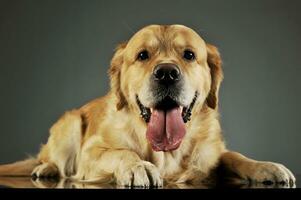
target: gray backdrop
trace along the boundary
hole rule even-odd
[[[90,100],[108,92],[108,80],[106,72],[115,46],[120,42],[128,39],[135,31],[148,24],[182,24],[192,27],[202,35],[205,40],[219,46],[223,58],[225,77],[220,94],[221,117],[225,137],[229,148],[260,160],[270,160],[283,163],[296,173],[300,173],[300,147],[301,131],[300,118],[301,108],[300,104],[301,42],[301,1],[257,0],[248,1],[238,0],[217,1],[213,0],[178,1],[148,0],[117,0],[101,1],[87,0],[0,0],[0,89],[1,93],[0,104],[1,108],[0,121],[0,164],[24,158],[28,154],[36,154],[42,142],[46,142],[49,128],[64,111],[80,106]]]

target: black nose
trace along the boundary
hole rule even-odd
[[[165,84],[173,84],[179,81],[181,77],[181,74],[179,69],[177,66],[177,65],[170,63],[163,63],[158,65],[154,68],[154,69],[153,73],[154,79],[160,83]]]

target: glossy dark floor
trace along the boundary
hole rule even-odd
[[[111,184],[92,184],[72,182],[66,179],[57,180],[53,179],[38,179],[34,180],[29,177],[0,177],[0,188],[80,188],[103,189],[109,189],[120,188],[115,185]],[[288,188],[288,185],[276,184],[267,185],[261,184],[251,184],[247,184],[233,185],[234,184],[222,185],[217,186],[223,188]],[[199,185],[177,184],[171,185],[165,185],[162,189],[201,189],[214,188],[209,186],[203,185]],[[297,183],[293,188],[301,188],[301,185],[297,182],[301,179],[301,174],[296,175]]]

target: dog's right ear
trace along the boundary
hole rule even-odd
[[[207,62],[209,66],[210,70],[211,78],[211,88],[206,100],[208,106],[212,108],[212,109],[216,109],[216,108],[218,104],[218,93],[220,86],[221,83],[223,79],[222,62],[222,60],[219,52],[217,48],[213,45],[207,43],[206,45],[207,49]]]
[[[116,106],[117,110],[119,110],[123,108],[127,103],[127,102],[123,93],[122,93],[120,84],[121,68],[123,63],[123,59],[124,49],[126,48],[127,42],[125,42],[118,45],[115,51],[115,53],[111,61],[111,65],[108,72],[109,73],[111,90],[116,96],[117,98],[117,102]]]

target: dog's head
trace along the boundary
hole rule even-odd
[[[205,106],[212,109],[217,109],[218,97],[218,89],[223,76],[221,66],[221,60],[217,48],[210,44],[206,44],[202,38],[193,30],[182,25],[171,25],[167,26],[159,25],[152,25],[144,28],[139,31],[127,42],[119,45],[111,62],[111,66],[109,72],[111,80],[111,88],[117,99],[117,109],[119,110],[125,107],[139,115],[140,114],[147,127],[146,136],[154,151],[170,151],[178,148],[186,132],[186,127],[185,123],[192,118],[191,114],[194,109],[199,109]]]

